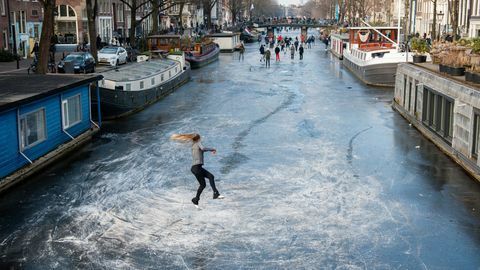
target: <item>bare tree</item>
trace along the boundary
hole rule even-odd
[[[55,7],[56,5],[55,0],[39,0],[43,6],[44,11],[44,15],[42,27],[42,31],[39,46],[39,55],[36,72],[39,74],[46,74],[48,70],[49,55],[49,51],[53,34],[54,14]]]
[[[219,0],[200,0],[202,1],[204,17],[205,15],[207,18],[207,29],[209,29],[210,28],[212,23],[211,12],[213,8],[218,1]]]
[[[97,35],[96,26],[95,24],[97,15],[98,5],[98,1],[96,0],[86,0],[86,4],[88,23],[88,28],[90,43],[90,51],[93,56],[95,60],[95,63],[98,63],[97,54],[97,49],[96,39]]]
[[[228,3],[228,8],[230,11],[232,15],[232,23],[235,24],[240,14],[243,9],[244,5],[242,0],[228,0],[227,5]]]
[[[159,12],[169,9],[176,4],[167,0],[119,0],[123,3],[130,8],[130,19],[131,27],[129,31],[129,41],[131,46],[135,48],[136,42],[136,38],[135,33],[137,26],[141,24],[141,22],[153,14],[154,11]],[[143,10],[143,9],[150,4],[152,6],[151,10],[145,13],[137,21],[136,17],[137,13]]]

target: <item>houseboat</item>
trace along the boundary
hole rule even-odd
[[[407,53],[401,50],[398,43],[394,41],[398,36],[399,27],[351,27],[349,30],[349,43],[343,51],[343,65],[351,71],[360,79],[365,83],[370,85],[379,86],[393,87],[395,83],[395,77],[397,65],[407,61]],[[412,54],[408,54],[409,61],[412,61]]]
[[[346,33],[332,33],[330,36],[331,40],[330,41],[330,52],[335,56],[341,60],[343,59],[343,50],[348,47],[349,43],[349,35]]]
[[[218,58],[220,51],[219,45],[215,43],[209,38],[204,38],[199,42],[195,42],[187,38],[182,39],[182,37],[177,35],[154,35],[148,37],[148,46],[151,52],[162,52],[181,51],[185,52],[185,59],[189,62],[192,69],[196,69],[204,66],[218,60]]]
[[[0,148],[0,192],[39,171],[80,146],[91,138],[99,129],[100,124],[92,121],[91,95],[98,95],[98,89],[93,85],[103,77],[98,75],[41,75],[1,74],[0,79],[0,140],[3,144]],[[92,108],[96,110],[100,108],[96,107]]]
[[[219,45],[210,40],[206,39],[200,43],[195,43],[192,50],[185,52],[185,58],[190,64],[192,69],[197,69],[218,60],[219,55],[220,51]]]
[[[101,111],[102,118],[106,120],[123,117],[143,109],[167,95],[190,79],[190,68],[184,57],[184,53],[180,51],[171,53],[163,59],[153,59],[149,61],[135,63],[127,67],[109,71],[102,73],[104,79],[99,82],[100,93]],[[93,96],[93,101],[95,104],[98,100]]]
[[[241,40],[245,42],[246,43],[252,43],[260,40],[261,39],[261,35],[257,32],[247,27],[247,28],[244,29],[240,36]]]
[[[217,33],[206,36],[210,38],[217,44],[218,44],[221,52],[232,52],[238,48],[240,44],[240,33],[236,33],[232,32],[229,33],[226,32],[222,33]]]

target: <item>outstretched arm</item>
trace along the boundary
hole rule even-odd
[[[214,154],[216,153],[216,149],[215,148],[211,148],[205,147],[200,143],[198,145],[200,149],[204,152],[212,152]]]

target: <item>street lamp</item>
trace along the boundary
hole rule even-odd
[[[443,19],[444,15],[442,11],[441,11],[437,14],[436,15],[437,19],[439,23],[438,25],[438,29],[437,40],[441,39],[440,38],[441,31],[440,33],[441,26],[441,22]]]

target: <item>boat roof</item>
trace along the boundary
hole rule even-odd
[[[144,62],[134,63],[128,66],[128,68],[120,68],[111,70],[101,73],[105,80],[120,82],[134,81],[139,80],[145,79],[158,74],[178,64],[178,62],[170,59],[161,59],[157,60],[152,60]]]
[[[375,27],[363,26],[365,27],[360,26],[358,27],[350,27],[347,29],[354,30],[368,30],[372,29],[381,30],[396,30],[400,29],[397,27],[391,26],[383,26]],[[400,27],[401,30],[403,28],[401,27]]]
[[[76,87],[101,80],[103,76],[97,74],[93,75],[68,75],[48,74],[44,75],[36,74],[31,74],[8,73],[4,74],[0,74],[0,111],[4,111],[25,104],[38,100],[42,98],[57,94]]]
[[[236,33],[216,33],[207,35],[207,37],[230,37],[238,35],[240,35],[240,32]]]

